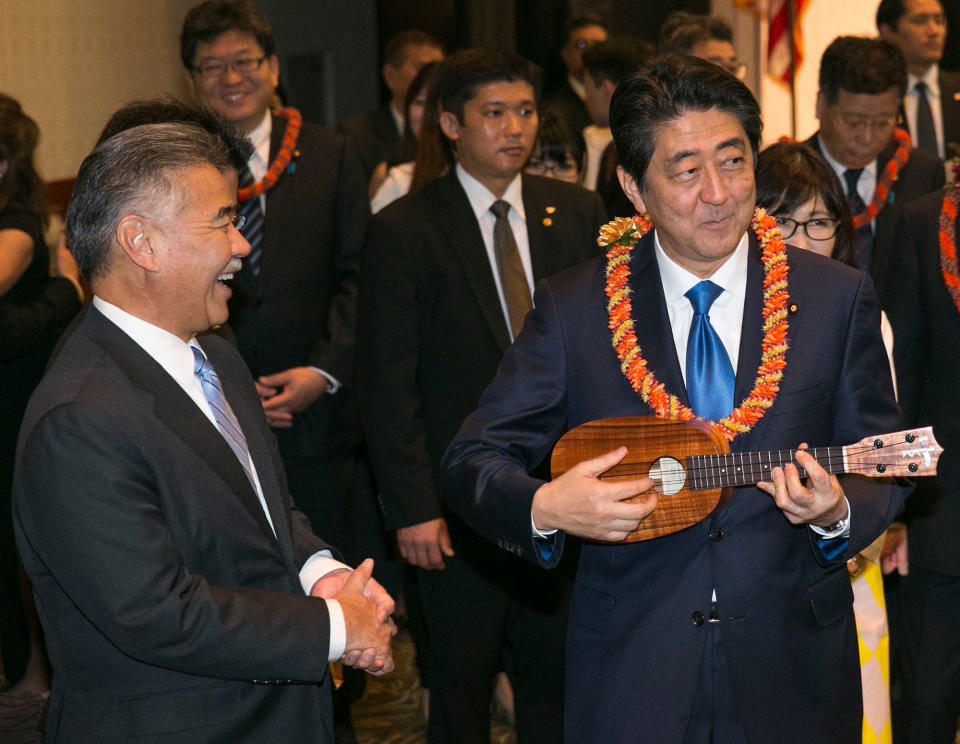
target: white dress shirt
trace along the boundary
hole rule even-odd
[[[92,301],[97,310],[122,330],[161,366],[184,391],[218,430],[217,424],[198,377],[194,372],[194,358],[192,347],[200,348],[195,338],[188,344],[170,332],[132,315],[95,295]],[[330,551],[324,550],[314,554],[305,563],[299,573],[304,592],[308,594],[315,581],[335,569],[350,567],[332,558]],[[326,599],[330,621],[330,640],[329,657],[331,661],[339,659],[343,654],[346,642],[346,631],[342,608],[336,600]],[[248,466],[254,482],[255,491],[267,520],[276,537],[275,530],[254,463],[248,453]]]
[[[496,286],[505,323],[511,342],[513,338],[506,301],[498,268],[494,244],[494,228],[497,218],[489,209],[498,199],[486,187],[470,174],[458,163],[456,167],[456,175],[465,192],[478,223]],[[523,267],[532,298],[534,287],[532,265],[526,224],[526,218],[522,196],[521,175],[518,173],[499,199],[508,202],[511,208],[508,217]]]
[[[865,205],[869,206],[874,197],[878,176],[878,160],[874,159],[871,163],[864,167],[858,179],[857,190]],[[847,194],[847,183],[844,175],[848,168],[837,161],[830,153],[822,139],[818,138],[820,147],[825,159],[837,175],[842,186],[844,194]],[[875,220],[869,223],[871,230],[875,233]]]
[[[599,171],[604,153],[607,147],[613,141],[613,136],[609,127],[602,127],[594,125],[590,125],[584,128],[583,133],[587,158],[582,186],[592,191],[596,191]]]

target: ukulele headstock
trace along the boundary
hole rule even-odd
[[[873,477],[910,477],[935,475],[939,457],[943,449],[936,440],[931,427],[925,427],[880,435],[867,437],[856,443],[843,448],[847,464],[846,472]]]

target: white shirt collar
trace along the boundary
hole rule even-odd
[[[667,255],[660,244],[658,232],[654,231],[654,243],[665,299],[668,304],[678,302],[690,288],[699,283],[703,279],[684,268]],[[749,238],[745,232],[735,250],[717,270],[708,279],[741,301],[745,299]]]
[[[397,131],[400,136],[403,136],[405,125],[405,118],[404,113],[397,109],[391,100],[388,105],[389,109],[391,115]]]
[[[255,149],[255,155],[259,157],[264,166],[269,163],[270,151],[270,140],[272,129],[272,120],[270,111],[267,109],[262,120],[252,132],[247,137],[253,145]]]
[[[498,200],[485,186],[470,174],[458,163],[456,167],[456,175],[467,196],[470,204],[479,222],[488,212],[493,203]],[[518,172],[500,199],[507,201],[520,218],[525,222],[525,214],[522,196],[522,183],[521,174]]]
[[[938,66],[934,64],[930,66],[923,76],[918,77],[908,72],[908,83],[907,87],[908,95],[917,95],[914,89],[917,82],[922,81],[926,84],[929,95],[935,98],[940,98],[939,73]]]
[[[835,159],[829,151],[826,144],[821,137],[817,135],[821,150],[825,159],[838,176],[843,187],[844,193],[846,193],[847,189],[846,181],[844,179],[844,174],[848,168]],[[865,174],[872,178],[876,178],[877,166],[877,159],[875,159],[863,168],[864,174],[861,174],[861,179]]]
[[[188,344],[175,335],[153,324],[134,316],[100,297],[95,295],[92,301],[97,310],[129,336],[184,388],[191,384],[194,378],[194,358],[191,346],[199,346],[194,336]]]
[[[586,93],[585,83],[573,76],[568,74],[567,79],[570,86],[577,96],[583,101],[585,101]]]

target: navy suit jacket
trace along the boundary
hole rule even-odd
[[[860,740],[859,662],[850,585],[843,559],[825,560],[807,526],[791,526],[769,497],[751,487],[736,490],[729,503],[695,526],[664,538],[626,545],[583,545],[572,603],[568,638],[565,734],[569,741],[676,743],[683,740],[697,684],[707,625],[702,623],[715,588],[722,617],[720,628],[742,722],[750,742],[855,742]],[[488,538],[547,566],[558,561],[564,535],[555,535],[552,554],[530,532],[532,496],[543,482],[527,475],[567,429],[597,418],[652,413],[622,375],[608,332],[603,260],[594,261],[540,283],[535,308],[475,412],[465,423],[444,457],[444,491],[449,506]],[[776,403],[750,433],[732,442],[733,451],[790,449],[805,441],[812,446],[849,444],[871,434],[897,430],[900,424],[879,329],[879,310],[871,281],[862,273],[812,253],[790,249],[790,322],[787,367]],[[638,342],[660,382],[685,401],[683,379],[673,342],[651,234],[638,243],[631,264],[632,303]],[[890,485],[847,478],[842,482],[853,513],[847,557],[869,544],[891,520],[902,504],[902,493]],[[739,402],[752,387],[760,359],[762,267],[756,242],[752,239],[735,396]],[[722,529],[722,539],[710,539],[712,528]]]
[[[148,736],[167,742],[333,740],[326,666],[330,622],[325,603],[304,595],[298,573],[308,556],[328,546],[312,534],[305,517],[292,507],[275,442],[242,359],[224,340],[210,336],[201,341],[245,434],[276,532],[275,537],[244,471],[220,433],[182,389],[141,347],[90,305],[57,354],[31,400],[21,431],[14,496],[14,526],[23,563],[32,581],[54,674],[47,726],[47,741],[117,743]],[[255,682],[296,680],[307,684],[265,684]]]

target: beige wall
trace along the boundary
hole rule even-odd
[[[187,95],[178,52],[178,36],[184,14],[197,0],[0,0],[0,90],[19,99],[26,112],[38,122],[42,135],[37,161],[46,181],[72,177],[112,112],[126,101],[164,94]]]

